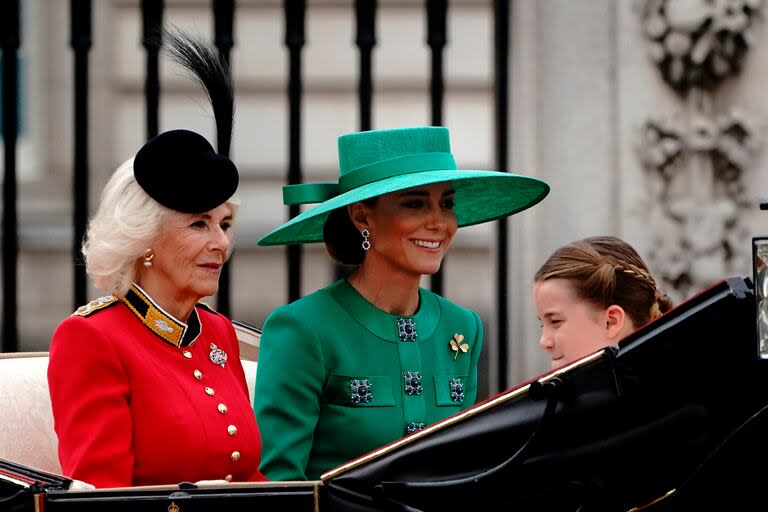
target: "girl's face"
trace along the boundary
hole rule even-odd
[[[444,182],[409,189],[380,196],[372,207],[357,202],[353,207],[363,209],[356,212],[350,211],[353,219],[362,214],[370,232],[371,249],[366,255],[364,264],[376,264],[378,268],[387,268],[399,273],[406,273],[416,275],[433,274],[439,270],[442,261],[449,248],[457,229],[457,221],[453,210],[454,202],[454,191],[451,182]]]
[[[571,282],[566,279],[555,278],[533,283],[533,298],[541,326],[540,346],[550,355],[552,369],[565,365],[608,346],[615,345],[626,334],[632,330],[631,323],[621,307],[614,305],[603,309],[579,297]]]

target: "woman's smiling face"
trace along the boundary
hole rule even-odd
[[[449,248],[457,229],[457,221],[453,210],[455,194],[451,182],[443,182],[404,190],[383,195],[377,198],[373,206],[368,206],[358,203],[364,209],[370,235],[371,248],[365,258],[366,262],[373,260],[395,271],[419,275],[432,274],[438,271],[443,259]],[[351,216],[355,219],[355,213],[350,211]]]

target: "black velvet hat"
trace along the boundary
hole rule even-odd
[[[237,168],[228,157],[232,132],[234,108],[233,84],[228,64],[220,56],[216,50],[203,41],[177,30],[163,32],[162,37],[165,42],[168,55],[202,84],[211,102],[216,122],[218,146],[217,153],[205,137],[193,131],[181,129],[166,131],[149,140],[138,152],[134,160],[134,177],[148,195],[161,204],[173,210],[186,213],[201,213],[212,209],[226,202],[236,191],[239,180]]]
[[[223,203],[233,195],[237,188],[239,179],[236,167],[227,157],[217,154],[211,145],[203,136],[188,130],[178,129],[162,133],[153,138],[140,149],[134,160],[134,177],[147,194],[161,204],[173,210],[188,213],[201,213],[212,209]]]

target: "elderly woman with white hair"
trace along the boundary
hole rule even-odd
[[[249,481],[264,480],[259,470],[261,438],[250,404],[236,337],[230,320],[198,301],[216,293],[222,267],[230,253],[237,203],[233,198],[238,182],[237,168],[227,157],[217,154],[205,137],[188,130],[170,130],[155,137],[116,170],[103,191],[97,212],[90,221],[83,250],[87,271],[96,287],[111,293],[84,306],[60,324],[52,338],[48,376],[61,463],[65,475],[101,487],[161,484],[205,480]],[[220,143],[232,135],[232,89],[228,69],[205,44],[179,36],[169,38],[178,58],[198,76],[212,98]]]

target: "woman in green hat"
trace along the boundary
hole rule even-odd
[[[288,305],[277,308],[267,317],[262,334],[254,407],[263,438],[261,471],[271,480],[318,479],[323,472],[473,405],[477,394],[477,366],[482,344],[483,328],[478,315],[418,286],[422,277],[437,272],[458,227],[481,223],[516,213],[540,202],[550,190],[541,180],[495,171],[458,170],[450,150],[447,128],[421,127],[353,133],[339,138],[340,177],[338,182],[284,186],[285,204],[320,203],[260,239],[260,245],[324,242],[331,257],[339,263],[359,265],[352,275]]]

